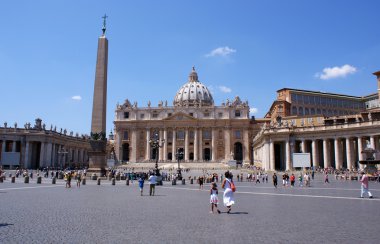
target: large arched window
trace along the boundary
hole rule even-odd
[[[304,112],[303,107],[299,107],[298,111],[298,115],[304,115]]]
[[[309,109],[307,108],[305,108],[305,115],[309,115]]]
[[[292,108],[292,115],[297,115],[297,108],[298,107],[294,106]]]

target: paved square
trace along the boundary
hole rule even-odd
[[[78,189],[74,186],[70,189],[65,189],[63,181],[58,181],[56,185],[51,185],[51,179],[43,179],[42,185],[37,185],[34,178],[29,184],[22,183],[20,178],[13,185],[8,179],[0,185],[0,243],[214,243],[358,243],[377,243],[377,232],[380,221],[380,194],[380,184],[371,182],[370,187],[375,199],[359,199],[359,185],[358,181],[334,181],[328,185],[323,185],[321,176],[317,176],[311,188],[282,188],[274,189],[271,184],[255,184],[251,182],[237,182],[236,203],[231,214],[210,214],[209,197],[209,184],[206,184],[203,191],[198,189],[198,185],[181,185],[173,186],[168,182],[164,182],[164,186],[156,187],[157,196],[151,197],[147,196],[149,186],[145,185],[144,196],[140,196],[136,182],[127,187],[124,180],[116,182],[116,186],[112,186],[110,181],[103,181],[99,187],[92,181]],[[219,198],[222,202],[222,191],[219,184]],[[220,209],[224,212],[225,208],[220,205]]]

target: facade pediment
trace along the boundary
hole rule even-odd
[[[173,121],[190,120],[195,120],[197,119],[185,113],[181,112],[178,112],[174,114],[164,119],[164,120],[169,121]]]

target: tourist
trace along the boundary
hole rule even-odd
[[[256,176],[256,180],[255,184],[260,183],[261,174],[259,172]]]
[[[204,178],[205,177],[201,176],[198,178],[199,188],[201,190],[203,190]]]
[[[268,182],[268,173],[265,173],[265,180],[267,184]]]
[[[276,189],[277,187],[277,176],[275,172],[272,177],[273,181],[273,184]]]
[[[77,188],[80,188],[81,182],[81,174],[82,173],[78,172],[77,177]]]
[[[329,183],[328,174],[326,171],[325,176],[324,184]]]
[[[140,175],[140,177],[138,181],[139,185],[140,191],[141,196],[143,196],[143,190],[144,184],[144,180],[142,175]]]
[[[149,181],[150,189],[150,196],[154,196],[155,192],[155,186],[157,182],[157,177],[152,173],[149,178],[148,181]]]
[[[292,174],[290,177],[291,188],[292,187],[294,187],[295,181],[295,177],[293,173]]]
[[[222,184],[222,187],[224,190],[223,198],[224,206],[228,207],[227,208],[227,213],[230,213],[232,205],[235,204],[234,197],[234,193],[232,189],[234,186],[231,173],[228,171],[226,171],[225,174],[225,178]]]
[[[211,186],[210,193],[211,212],[209,213],[214,213],[214,206],[215,208],[216,209],[218,214],[222,213],[221,212],[217,207],[218,203],[218,192],[217,185],[214,181]]]
[[[301,172],[298,178],[299,182],[299,187],[302,187],[303,185],[303,179],[302,172]]]
[[[360,180],[361,184],[361,196],[359,197],[363,198],[364,193],[367,193],[369,197],[369,198],[373,198],[373,196],[369,190],[369,182],[368,182],[369,180],[367,175],[363,172],[361,172],[362,176]]]
[[[286,185],[286,174],[285,172],[282,176],[282,179],[283,187],[287,186]]]

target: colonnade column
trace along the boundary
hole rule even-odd
[[[184,157],[186,163],[187,162],[189,161],[189,130],[187,127],[185,130],[185,153]]]
[[[2,145],[2,151],[4,154],[6,147],[6,140],[3,140]]]
[[[262,167],[266,169],[264,170],[270,170],[270,147],[268,139],[265,139],[263,153],[262,163]]]
[[[363,137],[358,137],[358,155],[359,161],[365,160],[363,158],[363,156],[361,152],[363,151],[362,138]],[[365,166],[359,163],[360,170],[361,169],[365,168],[363,167]]]
[[[194,131],[194,161],[198,161],[198,151],[199,147],[198,142],[198,131],[196,128]]]
[[[16,141],[13,141],[12,148],[12,152],[16,152]]]
[[[315,167],[319,166],[319,164],[318,160],[319,162],[317,142],[316,140],[312,140],[312,162],[313,160],[312,164],[314,168]]]
[[[151,151],[150,142],[149,143],[150,139],[150,130],[148,127],[146,130],[146,151],[145,160],[148,161],[150,160]]]
[[[173,135],[172,140],[172,162],[176,162],[176,132],[174,128],[173,127],[172,137]]]
[[[163,160],[166,161],[167,161],[167,147],[168,141],[167,134],[167,130],[165,127],[163,134],[165,135],[163,136],[164,138],[163,154]]]
[[[47,155],[46,153],[47,162],[48,166],[53,166],[52,155],[52,144],[51,142],[47,144]]]
[[[230,129],[229,127],[225,127],[224,134],[225,151],[225,155],[224,157],[227,162],[232,158],[230,158],[231,156],[231,144],[230,146],[231,142]]]
[[[306,153],[306,142],[307,141],[303,140],[301,142],[301,149],[302,153]]]
[[[55,147],[56,149],[56,145],[54,142],[52,145],[52,166],[54,167],[58,166],[56,164],[56,151]]]
[[[327,168],[331,166],[331,163],[329,159],[330,158],[329,156],[328,143],[328,139],[323,139],[323,150],[324,162],[324,166],[322,167]]]
[[[199,160],[203,161],[203,132],[201,127],[199,130]]]
[[[352,169],[352,159],[351,144],[351,140],[348,136],[346,139],[346,151],[347,165],[347,169]]]
[[[213,127],[212,129],[212,146],[211,153],[212,151],[212,156],[211,160],[214,161],[216,160],[217,145],[216,144],[216,131]]]
[[[290,144],[290,141],[288,140],[287,139],[285,143],[285,147],[286,163],[286,170],[290,170],[292,169],[291,160]]]
[[[269,149],[270,154],[269,159],[270,157],[270,170],[275,170],[275,162],[274,147],[274,143],[271,139]]]
[[[335,167],[336,169],[340,169],[342,167],[341,156],[340,154],[341,150],[340,140],[339,138],[335,138],[334,141],[334,147],[335,163]]]
[[[40,161],[39,163],[40,167],[45,166],[44,163],[45,165],[45,143],[43,142],[41,142],[40,155]]]
[[[29,143],[27,140],[25,148],[24,161],[24,167],[28,169],[29,165],[30,167],[29,162]],[[3,143],[5,143],[4,141]]]

